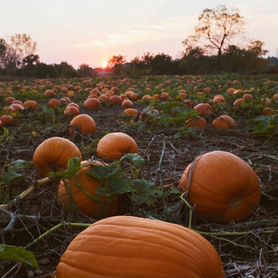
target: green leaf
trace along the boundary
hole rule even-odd
[[[67,171],[69,175],[69,176],[73,177],[74,176],[79,172],[81,167],[80,158],[74,157],[76,158],[73,158],[69,159],[67,167]]]
[[[8,171],[3,175],[2,181],[7,184],[11,183],[14,180],[20,177],[22,177],[22,174],[16,172],[16,168],[15,170],[14,167],[10,167],[6,170]]]
[[[95,166],[88,172],[88,176],[89,175],[99,180],[103,180],[108,178],[109,177],[114,175],[121,171],[120,165],[118,161],[115,162],[114,161],[111,165],[105,166]]]
[[[134,188],[137,191],[132,194],[131,199],[139,205],[145,204],[150,206],[154,205],[158,197],[159,199],[163,194],[162,190],[153,183],[149,181],[137,179],[133,181]]]
[[[29,251],[22,247],[12,246],[10,245],[0,244],[0,260],[2,260],[20,262],[27,265],[32,267],[37,270],[39,268],[38,263],[33,253]]]
[[[138,154],[136,153],[128,153],[124,155],[121,159],[121,161],[127,161],[131,162],[134,167],[138,168],[143,166],[145,162],[144,158]]]
[[[135,190],[132,186],[131,182],[119,175],[114,175],[116,176],[110,176],[107,180],[102,186],[98,188],[97,193],[99,195],[104,195],[108,197],[109,197],[126,193],[129,193],[135,191]]]
[[[20,160],[18,160],[11,162],[11,165],[17,169],[24,169],[32,167],[32,163],[29,161],[27,161],[19,159]]]

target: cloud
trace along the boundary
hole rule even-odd
[[[87,48],[92,47],[103,48],[110,48],[117,47],[121,45],[132,44],[147,42],[155,42],[168,39],[180,37],[186,37],[193,29],[197,22],[195,17],[191,16],[184,16],[182,17],[172,17],[167,19],[163,21],[158,24],[142,25],[137,26],[132,29],[128,29],[121,32],[114,33],[109,35],[105,38],[101,39],[97,39],[79,43],[74,46],[80,48]]]

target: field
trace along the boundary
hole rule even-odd
[[[130,157],[121,164],[106,162],[120,168],[121,176],[115,176],[119,181],[113,193],[120,197],[120,214],[152,218],[180,224],[198,231],[213,244],[221,257],[227,277],[278,277],[277,258],[277,199],[278,185],[277,126],[278,82],[276,76],[250,75],[218,75],[216,76],[152,76],[135,79],[126,78],[118,79],[99,79],[15,80],[0,82],[0,101],[1,115],[7,114],[12,115],[13,124],[3,124],[0,133],[0,163],[1,167],[0,196],[1,209],[0,214],[1,241],[6,244],[25,247],[36,256],[39,266],[39,271],[19,262],[6,262],[0,264],[1,277],[51,277],[63,253],[72,239],[90,223],[94,223],[97,219],[85,215],[76,209],[68,213],[58,201],[57,194],[59,181],[65,173],[43,180],[32,163],[33,155],[38,145],[50,137],[63,137],[72,141],[80,150],[84,159],[102,160],[96,156],[97,144],[103,136],[112,132],[123,132],[131,136],[137,143],[139,156]],[[231,152],[247,162],[256,172],[260,180],[261,198],[259,205],[248,219],[238,223],[219,224],[207,222],[196,214],[193,206],[191,219],[190,207],[184,202],[182,192],[179,188],[179,182],[186,167],[198,155],[217,150]],[[74,115],[65,114],[66,106],[71,102],[77,103],[80,112],[90,115],[96,123],[96,132],[92,135],[84,135],[77,128],[73,137],[69,133],[69,124]],[[131,99],[138,114],[133,116],[126,115],[121,104],[111,100],[111,95],[121,95],[121,99]],[[220,115],[229,115],[237,124],[229,123],[227,129],[217,129],[211,122]],[[200,116],[208,122],[201,127],[194,126],[201,112],[193,108],[200,103],[209,103],[211,111]],[[33,100],[38,103],[38,109],[9,108],[14,100],[26,101]],[[83,103],[89,97],[100,100],[100,105],[85,109]],[[63,99],[56,108],[48,106],[50,98]],[[16,197],[32,185],[36,188],[25,196]],[[136,183],[143,190],[132,191],[129,186]],[[220,102],[214,95],[221,95]],[[74,160],[73,168],[79,164]]]

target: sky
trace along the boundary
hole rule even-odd
[[[46,0],[10,0],[1,2],[0,36],[6,39],[10,36],[19,33],[28,33],[37,44],[37,53],[43,63],[58,63],[65,61],[77,68],[80,64],[85,63],[93,67],[104,66],[112,55],[124,55],[128,61],[137,56],[141,56],[147,52],[156,54],[163,52],[168,54],[175,58],[180,57],[183,50],[182,41],[191,34],[198,22],[198,17],[205,8],[214,8],[221,4],[225,5],[229,8],[237,8],[245,19],[245,32],[239,39],[241,43],[247,43],[251,40],[258,39],[265,42],[265,48],[269,51],[268,56],[278,56],[278,5],[277,0],[232,0],[204,0],[191,1],[185,0]]]

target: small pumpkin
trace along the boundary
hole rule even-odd
[[[221,115],[212,121],[212,126],[216,129],[222,130],[233,129],[237,126],[237,124],[233,118],[228,115]]]
[[[0,118],[1,121],[3,126],[8,126],[12,125],[14,121],[13,122],[13,117],[10,115],[2,115]]]
[[[60,100],[56,98],[53,98],[49,100],[48,105],[50,108],[56,109],[61,105],[61,101]]]
[[[133,106],[133,102],[131,100],[127,99],[125,99],[124,101],[123,99],[122,105],[121,103],[122,108],[126,109],[127,108],[132,108]]]
[[[26,110],[30,110],[34,111],[38,109],[39,105],[37,101],[32,100],[28,100],[24,102],[24,107]]]
[[[59,185],[58,192],[58,197],[59,201],[64,207],[66,211],[70,211],[76,205],[81,212],[86,215],[92,217],[105,217],[114,215],[118,213],[118,198],[109,199],[104,196],[98,196],[97,193],[98,188],[101,187],[101,182],[93,177],[89,176],[88,172],[95,166],[90,164],[82,168],[79,172],[77,176],[69,180],[63,181],[61,180]],[[100,162],[96,164],[99,166],[103,166],[104,164]]]
[[[275,110],[271,107],[266,107],[262,110],[262,114],[265,115],[275,115],[276,114]]]
[[[81,114],[76,116],[71,120],[69,130],[70,135],[74,135],[76,133],[76,129],[78,129],[79,130],[81,134],[87,135],[91,135],[95,133],[96,131],[96,124],[93,118],[86,114]]]
[[[217,252],[210,242],[195,231],[179,225],[157,220],[147,219],[131,216],[114,216],[96,222],[80,233],[70,244],[61,258],[56,270],[56,278],[69,277],[77,277],[81,278],[90,277],[101,277],[105,278],[116,277],[159,278],[168,278],[172,277],[179,278],[220,278],[225,277],[221,260]]]
[[[33,163],[42,177],[43,176],[47,176],[49,172],[54,171],[59,171],[65,169],[67,166],[68,160],[72,158],[78,158],[82,161],[82,156],[80,151],[76,145],[68,139],[60,137],[53,137],[47,139],[40,144],[36,149],[33,156]]]
[[[97,147],[97,155],[101,158],[103,158],[111,160],[116,160],[121,158],[124,154],[129,153],[136,153],[138,152],[138,148],[136,143],[134,139],[127,134],[122,132],[113,132],[115,133],[110,133],[106,135],[98,142]]]
[[[204,116],[212,114],[212,108],[210,104],[208,103],[201,103],[197,104],[193,109],[201,116]]]
[[[109,102],[113,105],[121,105],[122,103],[122,98],[120,96],[116,95],[113,95],[109,97]]]
[[[138,110],[133,108],[127,108],[122,112],[127,116],[136,118],[138,114]]]
[[[186,126],[190,128],[195,128],[204,129],[207,125],[208,124],[206,119],[202,117],[200,117],[195,119],[191,118],[186,121]]]
[[[101,103],[99,99],[95,98],[91,98],[93,97],[86,99],[84,102],[84,108],[87,110],[96,110],[96,111],[100,109],[100,107]]]
[[[179,185],[184,191],[188,192],[189,201],[195,208],[198,215],[205,220],[218,223],[227,223],[231,221],[239,222],[247,219],[258,205],[260,200],[261,192],[260,194],[259,180],[255,172],[248,163],[237,156],[231,153],[223,151],[213,151],[199,156],[190,164],[188,165],[183,174]]]

